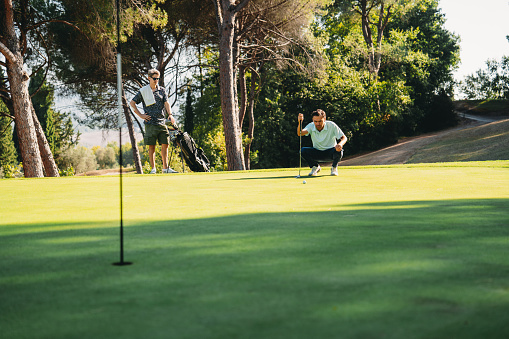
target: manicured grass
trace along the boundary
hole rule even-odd
[[[330,177],[326,167],[322,177],[296,179],[297,170],[281,170],[175,175],[124,175],[125,259],[134,265],[121,267],[110,265],[119,259],[119,211],[118,176],[0,180],[0,332],[2,338],[503,338],[509,335],[507,316],[509,309],[509,161],[368,167],[341,167],[339,177]]]
[[[454,131],[447,134],[438,140],[419,149],[416,152],[407,163],[443,162],[446,161],[474,161],[497,160],[509,160],[509,119],[499,121]]]

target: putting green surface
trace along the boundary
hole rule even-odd
[[[0,333],[2,338],[477,338],[503,338],[509,336],[509,161],[368,167],[341,167],[339,177],[329,177],[329,168],[323,168],[320,177],[296,179],[297,169],[168,175],[131,175],[123,177],[124,258],[134,265],[118,267],[111,264],[119,260],[119,176],[0,180]]]

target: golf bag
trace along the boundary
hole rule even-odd
[[[194,172],[210,172],[210,162],[206,156],[201,148],[198,148],[194,140],[188,133],[183,131],[177,130],[174,137],[173,141],[174,145],[178,145],[180,147],[184,159],[189,168]]]

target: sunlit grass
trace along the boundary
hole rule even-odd
[[[509,160],[509,119],[495,122],[474,127],[458,130],[450,133],[436,141],[418,150],[410,159],[408,163],[422,163],[433,162],[456,161],[475,161],[498,160]]]
[[[119,259],[119,178],[110,176],[73,178],[0,180],[0,312],[1,338],[351,338],[463,338],[506,337],[509,333],[506,316],[509,311],[509,273],[507,269],[507,250],[509,246],[509,161],[341,168],[340,177],[296,178],[296,169],[176,175],[124,176],[124,212],[125,258],[134,265],[121,267],[111,265]]]

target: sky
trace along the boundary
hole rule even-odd
[[[460,36],[460,55],[461,63],[458,70],[454,74],[456,80],[463,80],[465,76],[475,73],[478,69],[485,68],[485,62],[489,59],[494,59],[500,61],[503,55],[509,56],[509,43],[506,38],[509,33],[509,22],[508,18],[509,10],[509,0],[440,0],[439,5],[447,20],[445,26],[450,31]]]

